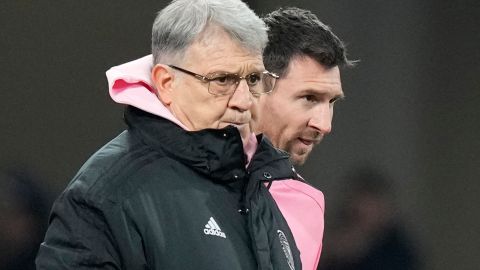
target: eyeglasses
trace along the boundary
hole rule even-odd
[[[243,77],[236,74],[226,73],[214,73],[210,75],[204,76],[195,73],[178,67],[173,65],[168,66],[172,68],[192,76],[201,81],[208,84],[208,92],[213,95],[218,96],[229,95],[234,93],[238,85],[242,79],[246,80],[249,90],[253,95],[258,96],[262,94],[270,93],[274,88],[276,80],[279,76],[268,71],[249,74]]]

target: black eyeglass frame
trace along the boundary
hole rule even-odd
[[[201,75],[185,69],[178,67],[174,65],[168,65],[169,67],[182,72],[186,74],[190,75],[203,82],[209,84],[213,81],[217,79],[218,78],[210,78],[206,76]],[[236,89],[238,86],[239,82],[243,79],[247,80],[248,76],[252,75],[250,74],[249,74],[245,76],[239,76],[238,74],[230,73],[219,73],[215,75],[233,75],[237,78],[236,81],[236,86],[234,90],[230,93],[222,94],[214,93],[210,92],[210,87],[208,87],[208,92],[213,95],[218,96],[225,95],[229,95],[233,93]],[[271,77],[275,79],[271,88],[269,91],[259,93],[255,92],[252,92],[250,86],[249,87],[249,91],[254,95],[258,95],[267,94],[273,91],[274,87],[275,87],[276,81],[280,77],[276,74],[266,70],[262,72],[261,73],[261,74],[270,76]],[[247,83],[248,85],[248,80]]]

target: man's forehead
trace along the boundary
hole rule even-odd
[[[295,58],[289,64],[287,72],[280,78],[279,83],[282,82],[299,91],[305,91],[310,89],[320,93],[322,92],[331,93],[335,95],[343,95],[339,66],[327,67],[321,64],[309,57]]]
[[[185,56],[185,63],[192,66],[200,67],[205,71],[216,71],[216,70],[235,73],[236,72],[242,72],[239,67],[242,66],[242,69],[264,70],[262,56],[260,52],[253,52],[245,47],[237,41],[225,34],[215,38],[208,43],[200,42],[195,42],[187,48]]]
[[[313,57],[306,55],[296,55],[291,58],[288,64],[286,69],[285,74],[290,73],[292,70],[300,68],[304,70],[310,70],[313,66],[317,71],[318,69],[323,70],[333,70],[339,74],[340,74],[340,70],[338,65],[333,66],[329,66],[324,64]]]

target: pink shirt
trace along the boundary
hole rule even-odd
[[[297,246],[301,253],[302,269],[315,270],[318,264],[321,252],[324,227],[324,198],[322,192],[303,182],[296,180],[273,181],[269,190],[286,220],[293,234]],[[106,73],[111,98],[118,103],[130,105],[172,121],[184,129],[188,130],[163,104],[156,96],[151,78],[151,70],[153,66],[153,58],[150,54],[139,59],[110,68]],[[253,132],[244,148],[249,160],[255,152],[257,145],[255,134]]]
[[[324,227],[324,197],[321,191],[303,182],[296,180],[284,180],[280,181],[273,181],[269,190],[286,220],[292,232],[297,246],[301,253],[302,269],[312,270],[316,269],[319,261],[322,248],[322,243]]]

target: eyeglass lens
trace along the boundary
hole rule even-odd
[[[235,74],[225,74],[212,77],[209,83],[209,93],[216,95],[227,95],[233,93],[236,89],[241,80],[239,76]],[[267,93],[273,90],[273,87],[276,79],[268,74],[263,73],[259,74],[254,73],[246,76],[245,79],[249,88],[250,92],[253,94],[260,94]]]

